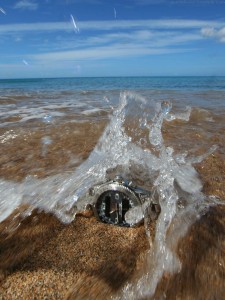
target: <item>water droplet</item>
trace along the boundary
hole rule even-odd
[[[52,116],[48,114],[46,114],[43,118],[43,122],[46,123],[51,123],[52,121]]]
[[[45,157],[47,155],[48,151],[48,145],[52,144],[52,139],[50,137],[46,136],[41,139],[42,145],[42,156]]]
[[[161,104],[162,113],[165,115],[165,114],[169,113],[172,107],[171,103],[167,101],[163,101]]]

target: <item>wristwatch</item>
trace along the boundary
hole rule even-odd
[[[156,195],[155,191],[151,191],[151,192],[136,186],[130,181],[123,179],[123,177],[118,175],[113,180],[109,180],[105,182],[96,185],[90,188],[87,193],[88,201],[93,211],[96,218],[102,222],[115,225],[128,227],[132,227],[136,226],[142,222],[145,216],[151,221],[156,219],[161,211],[158,199]]]

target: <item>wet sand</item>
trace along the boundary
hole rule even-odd
[[[187,300],[196,299],[205,299],[209,300],[214,299],[224,299],[225,291],[225,206],[219,206],[210,209],[202,218],[192,225],[187,234],[179,243],[177,251],[179,257],[182,263],[182,268],[180,272],[172,276],[169,274],[165,274],[158,286],[155,295],[153,299],[162,299],[163,294],[165,299],[183,299]]]
[[[134,229],[120,228],[100,223],[93,217],[88,218],[83,216],[78,216],[76,220],[68,225],[62,225],[54,216],[43,214],[35,214],[23,221],[18,230],[12,234],[5,233],[1,235],[1,260],[2,278],[1,291],[3,299],[64,299],[68,298],[81,299],[88,295],[94,299],[108,295],[120,288],[123,284],[131,275],[136,267],[136,261],[140,252],[144,251],[148,246],[146,241],[145,234],[143,227]]]
[[[62,224],[53,216],[36,210],[32,215],[23,220],[14,217],[18,212],[0,224],[0,299],[108,299],[119,291],[128,280],[135,281],[136,275],[145,271],[145,256],[149,246],[145,234],[144,227],[132,228],[121,228],[99,223],[96,219],[87,212],[79,216],[69,225]],[[11,129],[15,136],[2,144],[0,176],[5,179],[19,181],[23,180],[28,173],[41,178],[61,172],[72,172],[77,165],[87,158],[101,134],[107,122],[67,123],[47,128],[37,124]],[[190,228],[185,237],[180,240],[176,251],[182,262],[182,269],[177,275],[165,274],[158,286],[153,299],[224,299],[225,291],[225,206],[218,206],[210,209],[194,224]],[[215,142],[220,146],[217,150],[203,161],[195,166],[198,171],[203,183],[203,192],[208,195],[212,194],[225,201],[225,134],[223,130],[215,133],[213,128],[210,135],[203,132],[192,131],[186,139],[187,148],[195,149],[194,145],[201,144],[200,150],[193,150],[193,154],[201,154]],[[183,123],[173,122],[164,126],[163,130],[166,144],[171,145],[178,151],[184,146],[180,143],[185,132],[190,132],[189,126],[194,126],[195,120],[187,126]],[[51,136],[53,141],[44,157],[41,139],[45,136]],[[2,135],[10,128],[0,129]],[[150,229],[154,236],[154,226]]]

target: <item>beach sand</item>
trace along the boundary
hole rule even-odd
[[[1,240],[1,256],[2,282],[1,291],[3,299],[64,299],[73,294],[75,298],[81,298],[89,295],[95,299],[108,295],[122,286],[125,281],[130,277],[136,266],[136,261],[140,252],[146,250],[148,246],[143,227],[131,229],[116,227],[100,223],[93,217],[77,216],[76,220],[68,225],[63,225],[53,216],[42,213],[40,214],[35,213],[22,222],[18,230],[11,235],[3,234]]]
[[[100,223],[88,211],[78,215],[74,221],[67,225],[63,224],[52,215],[39,211],[35,211],[28,217],[24,219],[14,216],[27,207],[22,207],[0,225],[0,299],[110,299],[112,295],[116,295],[127,281],[133,282],[146,271],[145,259],[149,246],[143,225],[136,228],[122,228]],[[195,299],[224,299],[225,291],[225,206],[211,207],[195,224],[190,227],[186,235],[180,240],[176,251],[182,263],[182,270],[176,274],[165,274],[158,285],[155,295],[152,299],[180,299],[184,300]],[[11,142],[4,144],[1,151],[1,177],[12,180],[21,181],[28,174],[32,174],[40,178],[65,171],[70,172],[82,161],[86,159],[96,143],[104,128],[106,121],[96,123],[61,125],[57,127],[49,127],[44,129],[39,126],[39,130],[32,130],[32,127],[11,129],[20,131],[20,135]],[[214,195],[225,201],[225,171],[224,134],[220,133],[205,141],[199,133],[192,132],[192,136],[188,137],[189,143],[203,145],[201,154],[211,145],[216,142],[221,147],[203,161],[195,166],[203,183],[203,192],[208,195]],[[165,143],[172,145],[179,150],[179,133],[176,126],[167,124],[163,129],[165,136]],[[49,146],[47,155],[43,158],[40,142],[41,138],[50,135],[54,142]],[[71,163],[71,157],[78,157],[78,160]],[[176,140],[172,139],[173,129],[176,134]],[[154,237],[154,223],[150,229]],[[181,128],[180,136],[182,140],[183,132]],[[28,155],[32,150],[32,158]],[[189,148],[193,147],[186,141]],[[21,134],[22,129],[25,133]]]

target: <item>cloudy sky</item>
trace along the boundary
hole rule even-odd
[[[19,0],[15,1],[0,0],[0,78],[64,77],[83,76],[172,76],[195,75],[225,75],[225,0],[68,0]]]

